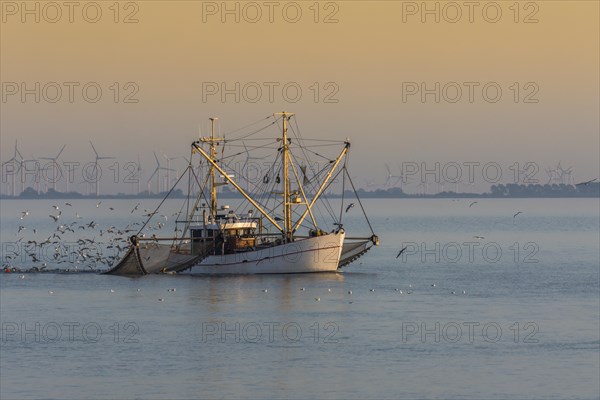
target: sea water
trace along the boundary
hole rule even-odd
[[[217,277],[158,275],[130,278],[78,272],[105,269],[106,265],[66,262],[57,265],[51,253],[36,263],[26,253],[10,260],[13,266],[69,269],[72,273],[1,273],[0,399],[43,398],[76,399],[87,398],[465,398],[472,399],[537,398],[598,398],[600,394],[600,265],[600,204],[598,199],[369,199],[362,201],[381,244],[339,273]],[[106,243],[110,227],[121,228],[144,220],[144,209],[152,213],[156,200],[105,200],[99,206],[95,200],[71,200],[71,207],[58,200],[4,201],[0,203],[3,257],[29,240],[44,241],[59,225],[74,222],[75,234],[67,231],[60,240],[73,242],[82,237]],[[371,236],[358,204],[342,215],[348,236]],[[175,202],[163,217],[156,215],[172,233]],[[53,204],[64,211],[56,224],[48,215],[58,213]],[[94,222],[97,228],[76,228]],[[339,200],[332,202],[337,215]]]

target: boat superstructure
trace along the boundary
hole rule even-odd
[[[373,245],[378,245],[378,238],[372,231],[369,237],[348,238],[341,222],[342,212],[328,229],[323,229],[315,211],[335,177],[340,177],[354,188],[346,168],[347,157],[350,146],[349,139],[341,142],[342,148],[335,158],[328,159],[323,167],[308,177],[306,164],[299,164],[307,158],[297,158],[292,149],[297,148],[306,156],[311,147],[296,133],[292,138],[288,133],[289,122],[294,113],[282,112],[273,115],[273,124],[281,125],[280,136],[268,138],[266,144],[251,145],[251,148],[274,153],[270,170],[253,181],[238,179],[235,171],[225,154],[225,146],[236,147],[241,139],[244,152],[233,153],[233,157],[249,152],[246,143],[255,133],[247,134],[236,140],[214,135],[217,118],[211,118],[211,135],[192,142],[192,154],[199,154],[201,159],[196,166],[202,166],[202,171],[197,174],[191,156],[188,168],[189,182],[194,182],[198,189],[194,204],[190,204],[191,196],[188,192],[188,206],[176,223],[183,227],[175,229],[176,237],[159,238],[154,235],[150,238],[135,235],[131,239],[132,244],[125,257],[107,273],[131,275],[159,272],[190,274],[242,274],[332,272],[362,256]],[[228,185],[242,202],[235,210],[224,204],[218,205],[218,187]]]

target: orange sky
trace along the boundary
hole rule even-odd
[[[403,161],[433,162],[496,161],[504,166],[533,161],[546,168],[559,162],[574,166],[576,180],[597,177],[599,167],[599,6],[597,1],[543,1],[518,3],[518,18],[513,1],[476,2],[472,23],[463,2],[427,2],[427,7],[440,9],[439,24],[432,13],[422,22],[422,2],[366,1],[318,2],[319,16],[315,16],[315,2],[273,2],[273,23],[269,19],[266,2],[226,2],[228,8],[238,7],[240,22],[235,22],[236,13],[222,16],[223,2],[179,1],[121,2],[116,24],[114,1],[97,2],[103,14],[95,24],[85,20],[96,16],[89,2],[76,3],[71,24],[67,7],[61,6],[62,18],[52,24],[56,9],[38,1],[40,23],[35,22],[36,14],[24,14],[22,3],[34,9],[36,2],[2,2],[0,76],[3,84],[0,117],[2,160],[10,158],[16,137],[26,158],[50,156],[68,142],[64,157],[78,159],[90,153],[89,138],[116,157],[129,160],[140,154],[150,162],[152,151],[186,155],[190,141],[197,135],[197,126],[213,114],[219,116],[224,132],[283,109],[296,112],[305,136],[352,137],[353,163],[359,177],[383,179],[385,162],[394,165]],[[27,85],[72,82],[80,83],[70,104],[66,88],[58,102],[36,101],[31,94],[22,103],[20,93],[12,94],[14,83]],[[237,104],[231,94],[222,102],[219,94],[202,97],[206,82],[225,83],[230,87],[255,82],[265,90],[254,104],[243,96]],[[438,104],[430,94],[422,103],[420,93],[403,98],[403,87],[412,82],[432,88],[454,82],[464,90],[458,101],[451,104],[442,94]],[[80,89],[86,82],[97,82],[104,94],[96,104],[83,100]],[[302,88],[302,96],[296,104],[285,100],[280,87],[291,82]],[[502,88],[502,97],[496,104],[484,100],[481,89],[487,82]],[[133,86],[123,87],[132,81],[139,90],[133,97],[138,103],[121,102]],[[265,82],[277,82],[274,101],[270,104]],[[469,102],[466,82],[476,82],[473,103]],[[497,7],[503,12],[497,23],[488,22]],[[337,104],[323,102],[335,87]],[[298,8],[303,12],[297,23],[288,22]],[[463,14],[456,23],[446,21],[455,17],[456,4]],[[525,96],[535,91],[536,103],[524,103]],[[113,101],[115,82],[119,82],[119,103]],[[314,98],[314,82],[320,83],[318,102]],[[250,22],[258,8],[263,14],[257,22]],[[137,23],[122,23],[128,14]],[[338,22],[323,23],[328,15]],[[518,102],[513,99],[518,85]]]

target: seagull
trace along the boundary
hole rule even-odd
[[[99,201],[96,205],[97,208],[99,208],[99,207],[102,202],[103,201]]]
[[[135,207],[131,210],[131,214],[132,213],[137,210],[140,205],[140,203],[137,203]]]
[[[20,279],[24,279],[25,277],[25,275],[20,275],[19,277]]]
[[[29,211],[27,209],[26,211],[22,211],[21,214],[22,214],[21,219],[24,219],[24,217],[29,215]]]
[[[23,229],[27,229],[23,226],[19,226],[18,231],[19,234]]]
[[[476,239],[485,239],[485,237],[481,236],[472,236]]]
[[[473,206],[473,205],[479,203],[476,201],[472,201],[474,202],[470,203],[469,208]]]
[[[331,292],[331,290],[332,289],[328,288],[328,292]]]
[[[163,298],[159,298],[158,301],[162,302],[165,300]]]
[[[354,203],[350,203],[346,208],[345,210],[346,214],[350,209],[354,207],[355,205]]]
[[[176,290],[176,288],[171,288],[167,290],[170,292],[175,292]]]
[[[513,215],[513,218],[517,217],[518,215],[524,213],[521,211],[518,212]]]
[[[404,248],[400,250],[396,257],[396,259],[400,257],[400,256],[407,248],[407,246],[404,247]]]
[[[65,202],[65,205],[68,206],[72,206],[72,204],[68,202]]]
[[[263,289],[262,292],[267,293],[268,290],[267,289]]]
[[[352,292],[351,289],[350,291],[349,289],[348,294],[350,294],[351,296]]]
[[[49,289],[48,294],[53,294],[54,292],[50,290]]]
[[[584,186],[597,180],[597,178],[595,178],[595,179],[579,183],[578,183],[574,186]]]
[[[114,289],[110,289],[110,292],[113,293],[115,292]]]
[[[436,284],[434,283],[430,285],[433,287],[436,287]]]
[[[303,287],[299,290],[301,291],[305,291],[305,288]]]
[[[54,220],[54,222],[58,222],[56,221],[58,220],[60,216],[60,212],[59,214],[55,216],[54,215],[50,215],[48,216]]]
[[[320,301],[320,298],[319,297],[315,297],[314,300],[316,301]]]
[[[455,291],[451,291],[451,295],[452,293],[453,295],[457,293]]]
[[[374,292],[376,290],[374,289],[370,289],[369,288],[370,292]]]

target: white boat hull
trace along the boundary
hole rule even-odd
[[[209,256],[190,268],[179,273],[182,274],[266,274],[328,272],[337,271],[345,235],[343,231],[320,236],[297,240],[293,242],[258,250],[225,255],[217,255]]]

